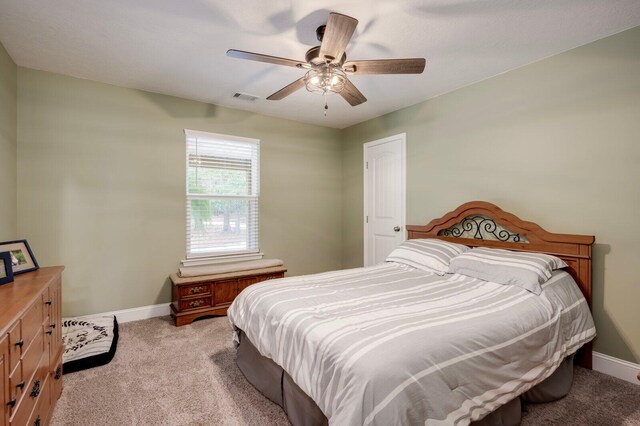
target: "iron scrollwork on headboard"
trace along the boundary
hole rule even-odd
[[[513,242],[528,243],[527,239],[519,234],[512,232],[498,224],[493,219],[480,215],[476,215],[467,217],[460,222],[446,229],[439,231],[437,235],[459,238],[470,238],[482,240],[494,240],[508,242]]]

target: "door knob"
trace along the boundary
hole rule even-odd
[[[396,226],[392,229],[396,232],[400,232],[401,228],[400,226]]]

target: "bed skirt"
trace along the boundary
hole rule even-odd
[[[245,334],[241,330],[240,335],[240,343],[237,349],[236,361],[239,368],[250,383],[268,399],[282,407],[293,426],[328,426],[328,420],[314,401],[300,389],[287,372],[272,360],[261,355]],[[550,402],[564,397],[571,387],[573,376],[573,355],[567,357],[554,373],[544,381],[519,397],[502,406],[482,419],[470,424],[474,426],[514,426],[520,424],[522,401],[535,403]]]

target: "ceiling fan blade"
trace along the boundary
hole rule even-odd
[[[392,59],[376,60],[348,61],[344,63],[343,68],[346,71],[355,75],[374,74],[421,74],[424,70],[427,61],[423,58],[408,58],[406,59]]]
[[[346,78],[344,89],[338,93],[352,106],[356,106],[363,103],[367,101],[363,94]]]
[[[268,100],[280,100],[300,89],[305,86],[304,77],[303,77],[286,86],[280,90],[267,97]]]
[[[322,39],[319,57],[331,61],[340,61],[353,34],[358,23],[357,19],[337,13],[330,13]]]
[[[239,59],[244,59],[273,64],[287,66],[296,67],[300,68],[305,66],[307,64],[303,61],[298,61],[290,59],[278,57],[255,53],[243,51],[233,49],[227,50],[227,56]]]

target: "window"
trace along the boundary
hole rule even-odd
[[[259,140],[189,130],[185,130],[187,151],[187,186],[186,190],[187,224],[187,259],[215,256],[254,253],[259,252],[259,144]]]

